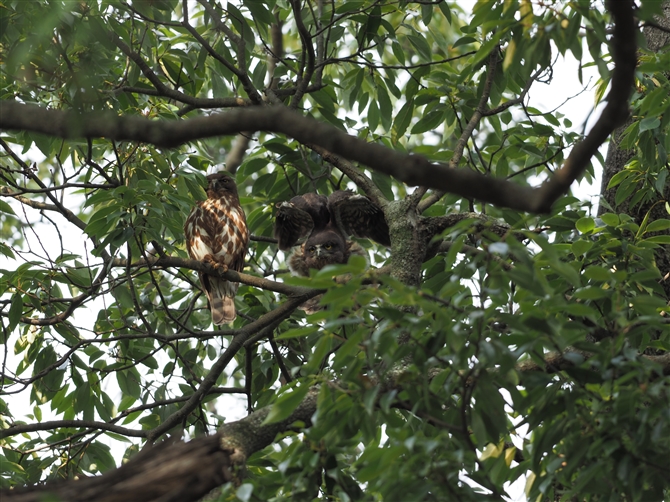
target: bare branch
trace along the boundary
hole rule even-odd
[[[124,268],[128,266],[132,268],[151,266],[154,268],[165,267],[172,267],[187,268],[212,275],[219,276],[232,281],[283,294],[294,297],[307,295],[310,297],[324,292],[324,290],[307,288],[298,286],[294,286],[230,270],[222,272],[218,269],[213,268],[209,263],[194,260],[168,256],[148,260],[141,259],[128,265],[128,260],[122,259],[114,259],[111,266]]]
[[[104,430],[120,434],[131,437],[145,437],[148,431],[131,429],[115,425],[109,423],[87,420],[57,420],[53,421],[14,425],[7,429],[0,430],[0,440],[13,435],[54,429],[59,428],[84,428]]]
[[[552,352],[544,355],[541,365],[533,360],[527,360],[517,364],[516,369],[520,372],[527,372],[542,371],[552,374],[570,368],[575,367],[577,359],[587,360],[594,355],[590,352],[573,348],[569,348],[562,352]],[[670,375],[670,353],[666,353],[661,355],[652,355],[640,354],[639,357],[661,366],[664,375]]]
[[[302,17],[300,0],[291,0],[291,4],[296,24],[301,40],[303,53],[306,57],[306,61],[303,59],[300,72],[298,76],[296,87],[297,91],[292,100],[290,106],[292,109],[296,109],[301,101],[310,82],[314,72],[315,62],[315,51],[311,39],[312,38],[303,21]],[[301,70],[304,67],[304,71]]]
[[[225,160],[225,166],[227,171],[234,174],[240,166],[251,141],[253,133],[249,132],[242,132],[236,136],[235,140],[231,149],[228,153]]]

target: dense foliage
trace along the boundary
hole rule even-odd
[[[632,113],[619,146],[631,152],[627,164],[609,183],[616,200],[600,217],[591,203],[568,194],[558,199],[549,214],[533,214],[408,184],[285,135],[263,132],[203,138],[172,149],[96,136],[62,139],[54,121],[52,135],[8,128],[0,135],[0,318],[3,349],[0,395],[0,481],[5,488],[110,471],[137,453],[145,442],[206,435],[252,411],[270,407],[267,423],[286,420],[311,389],[318,392],[318,406],[310,422],[286,427],[270,446],[247,453],[245,474],[217,490],[218,500],[486,500],[503,498],[511,482],[525,479],[528,499],[659,500],[668,495],[670,453],[668,271],[656,266],[670,241],[667,194],[670,109],[669,51],[648,51],[641,33]],[[101,122],[120,115],[179,122],[235,108],[284,106],[374,144],[528,186],[552,176],[582,136],[560,111],[543,113],[526,97],[531,86],[550,81],[558,57],[567,54],[599,70],[596,100],[603,100],[612,72],[608,34],[612,18],[602,2],[479,1],[467,13],[458,1],[215,1],[139,0],[63,2],[4,1],[0,6],[2,100],[99,115]],[[370,258],[316,271],[311,278],[292,277],[271,236],[275,204],[307,191],[327,194],[344,187],[365,194],[384,209],[391,231],[391,249],[360,239]],[[238,318],[229,328],[213,332],[207,302],[185,250],[183,223],[195,201],[204,198],[205,175],[225,167],[235,175],[252,238],[237,302]],[[323,288],[322,311],[306,316],[294,295]],[[635,16],[644,21],[661,12],[659,2],[643,0]],[[598,154],[582,177],[590,181],[605,160]],[[651,209],[666,206],[665,218],[649,218]]]

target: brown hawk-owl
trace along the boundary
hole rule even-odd
[[[197,203],[186,220],[184,228],[186,237],[187,252],[192,259],[208,262],[216,268],[231,269],[239,272],[243,269],[249,238],[245,214],[240,204],[235,182],[231,176],[224,172],[208,175],[207,199]],[[200,281],[209,301],[213,325],[219,325],[232,322],[236,318],[235,300],[238,284],[200,272]]]
[[[389,230],[382,211],[366,197],[347,190],[334,192],[328,197],[311,193],[293,197],[290,201],[279,203],[275,221],[274,234],[278,241],[279,250],[287,250],[299,243],[305,241],[291,256],[288,261],[289,267],[293,273],[304,276],[309,276],[309,269],[320,269],[330,264],[345,264],[352,254],[365,255],[364,250],[356,243],[347,239],[350,234],[360,238],[369,238],[386,246],[390,245]]]

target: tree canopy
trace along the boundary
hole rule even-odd
[[[6,2],[0,4],[1,82],[0,111],[0,338],[3,348],[0,382],[0,480],[3,500],[220,500],[456,501],[505,500],[511,483],[522,481],[528,500],[661,500],[670,496],[670,332],[667,319],[670,294],[668,167],[670,109],[670,6],[654,0],[570,1],[501,0],[457,1],[196,0]],[[276,204],[305,193],[330,194],[343,188],[366,196],[383,211],[390,233],[390,247],[357,238],[366,254],[295,278],[272,233]],[[252,238],[243,272],[222,271],[187,257],[183,225],[195,202],[205,198],[206,175],[225,169],[235,177]],[[590,130],[578,132],[562,109],[543,112],[528,96],[532,87],[551,83],[558,61],[567,54],[581,63],[574,76],[603,108]],[[197,273],[220,275],[238,282],[237,319],[230,326],[214,327]],[[601,168],[605,172],[598,206],[571,193],[576,180],[593,181]],[[598,84],[587,88],[581,69],[597,67]],[[597,150],[611,139],[606,159]],[[306,314],[307,300],[322,307]]]

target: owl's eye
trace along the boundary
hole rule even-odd
[[[314,246],[310,246],[308,250],[310,253],[314,253],[316,249],[316,247]]]
[[[330,250],[333,246],[330,244],[325,244],[324,248],[327,250]]]

